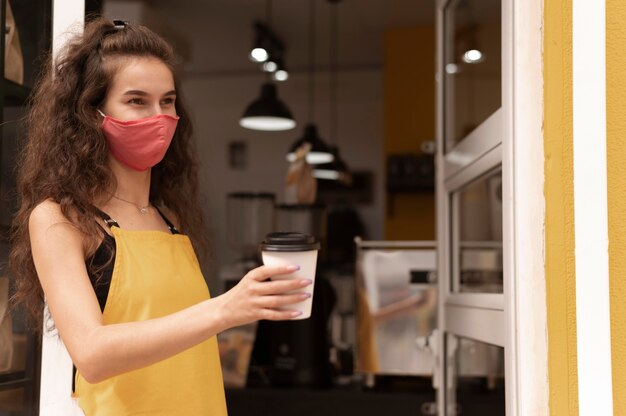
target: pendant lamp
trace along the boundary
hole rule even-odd
[[[326,143],[319,137],[316,126],[313,122],[314,118],[314,106],[315,100],[314,96],[315,90],[314,78],[315,64],[315,0],[310,0],[309,21],[309,83],[308,87],[309,103],[309,122],[305,127],[303,136],[294,143],[291,146],[286,157],[287,161],[291,162],[295,160],[295,151],[307,141],[311,146],[311,150],[306,157],[307,164],[314,165],[328,163],[335,159]]]
[[[339,148],[331,146],[331,153],[333,154],[334,158],[332,162],[324,164],[316,165],[313,171],[313,176],[318,179],[338,181],[346,185],[352,184],[352,177],[346,163],[344,162],[339,153]]]
[[[260,97],[248,106],[239,122],[242,127],[254,130],[271,131],[279,131],[292,129],[297,125],[290,111],[284,103],[278,98],[276,86],[268,81],[262,86]]]
[[[338,40],[338,13],[337,4],[341,0],[328,0],[331,4],[330,29],[330,60],[330,83],[329,87],[330,93],[330,110],[331,142],[336,144],[330,148],[334,158],[331,162],[314,166],[313,175],[318,179],[339,181],[347,185],[351,183],[352,179],[347,165],[340,156],[339,151],[337,135],[337,62]]]
[[[266,131],[282,131],[292,129],[297,125],[288,107],[279,99],[276,86],[268,80],[261,88],[261,93],[258,99],[249,104],[239,122],[240,126],[248,129]],[[264,45],[259,38],[251,54],[252,58],[257,62],[261,60],[275,59],[268,55],[269,52],[277,52]],[[269,36],[271,21],[271,0],[267,0],[267,14],[266,18],[268,27],[264,28],[260,25],[257,25],[257,35],[259,36],[259,31],[263,32],[261,38],[266,38]],[[272,34],[273,44],[277,43]]]
[[[306,157],[307,163],[313,165],[328,163],[333,161],[334,157],[328,145],[319,137],[316,126],[309,122],[305,127],[303,136],[291,145],[287,157],[287,161],[292,162],[296,159],[295,153],[297,149],[306,143],[310,144],[311,148]]]

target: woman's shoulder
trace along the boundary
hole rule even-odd
[[[82,235],[76,226],[74,226],[75,218],[72,218],[72,212],[69,213],[70,218],[64,214],[60,204],[51,199],[47,199],[34,206],[31,212],[28,221],[28,228],[30,233],[44,232],[53,231],[52,235],[60,233],[64,234],[69,233],[74,234],[82,239]]]
[[[31,238],[44,236],[49,243],[73,241],[80,244],[84,250],[89,251],[94,247],[91,247],[103,238],[100,234],[89,239],[78,225],[79,221],[78,216],[70,210],[67,215],[63,211],[59,203],[51,199],[46,199],[35,206],[31,211],[28,222],[28,227]]]
[[[29,226],[38,228],[41,227],[49,227],[58,224],[69,224],[71,223],[62,211],[60,204],[50,199],[46,199],[35,206],[32,210],[29,217]]]

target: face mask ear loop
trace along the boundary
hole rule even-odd
[[[102,117],[106,117],[104,113],[99,109],[96,109],[98,112]]]

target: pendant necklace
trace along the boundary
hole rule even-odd
[[[115,195],[111,194],[112,197],[119,200],[130,204],[134,206],[138,209],[141,214],[146,214],[148,213],[148,209],[151,205],[149,201],[146,206],[141,206],[133,202],[126,200]]]

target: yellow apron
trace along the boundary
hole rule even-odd
[[[89,384],[77,371],[75,395],[86,416],[167,415],[199,415],[222,416],[227,415],[222,376],[216,336],[176,355],[152,365],[116,376],[95,384]],[[209,293],[189,238],[181,234],[171,234],[160,231],[133,231],[111,226],[116,245],[116,254],[110,288],[103,315],[104,324],[111,324],[146,320],[171,314],[209,298]]]

